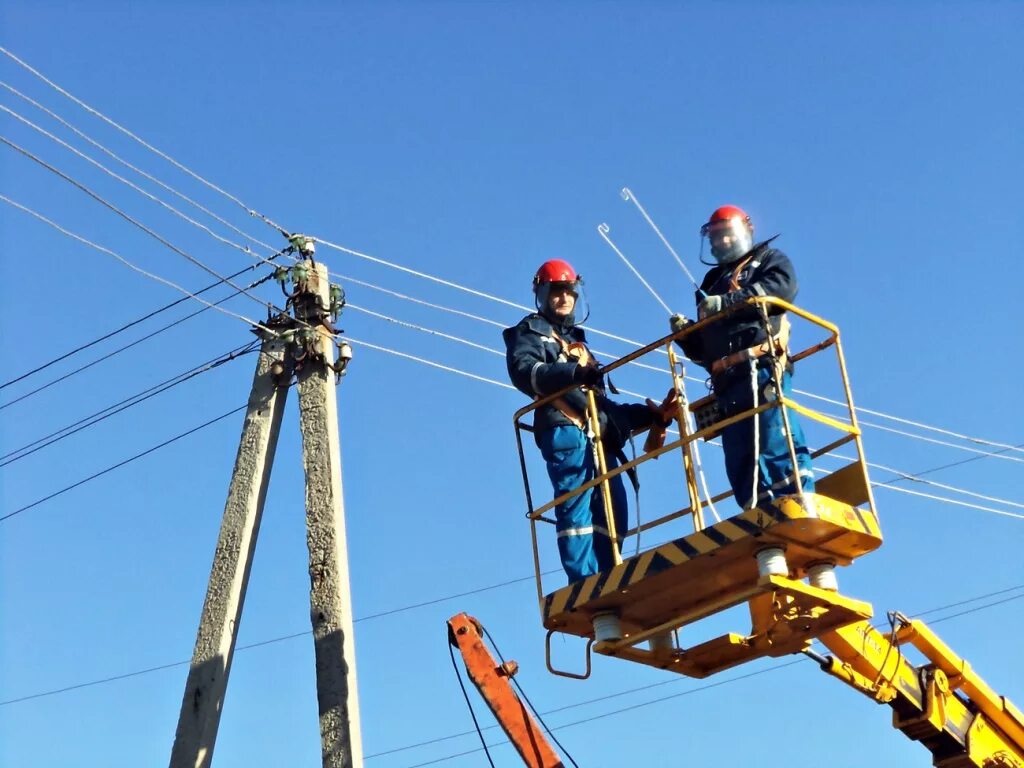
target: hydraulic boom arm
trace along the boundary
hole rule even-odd
[[[540,727],[511,687],[510,678],[517,672],[518,666],[512,661],[498,665],[483,643],[481,628],[476,620],[463,612],[448,620],[450,643],[461,652],[470,678],[478,689],[506,734],[522,758],[527,768],[563,768],[563,763],[546,739]]]
[[[1024,715],[1004,697],[998,695],[975,673],[967,662],[955,654],[922,622],[894,613],[889,615],[893,630],[887,634],[878,631],[865,620],[822,634],[819,639],[835,654],[827,657],[807,650],[825,671],[879,702],[889,704],[893,710],[893,725],[908,737],[921,742],[933,754],[933,764],[941,768],[1024,768]],[[907,659],[904,650],[908,644],[922,654],[927,662],[919,666]]]

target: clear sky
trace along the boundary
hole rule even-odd
[[[738,203],[796,262],[801,305],[840,324],[858,406],[998,443],[1022,444],[1020,337],[1024,67],[1021,2],[847,3],[456,2],[83,4],[8,0],[0,9],[0,43],[75,95],[281,225],[524,305],[538,263],[567,257],[587,279],[594,328],[648,341],[666,332],[665,314],[596,234],[600,222],[676,310],[692,310],[692,288],[619,190],[630,185],[693,270],[700,224],[718,204]],[[781,670],[771,659],[702,683],[599,657],[587,683],[547,674],[510,413],[525,402],[519,393],[358,345],[339,396],[364,748],[373,768],[405,768],[479,748],[476,733],[399,751],[393,750],[473,730],[446,651],[445,618],[463,609],[477,616],[520,667],[524,689],[558,731],[579,765],[925,766],[929,754],[890,728],[890,715],[803,662]],[[242,418],[239,413],[0,523],[0,764],[34,766],[157,766],[168,759],[195,634]],[[882,489],[875,492],[887,543],[839,574],[844,593],[910,614],[972,600],[928,615],[931,620],[981,607],[935,627],[999,691],[1024,706],[1021,601],[1024,588],[1021,451],[1011,451],[924,476],[954,489],[903,481],[897,486],[958,501],[960,505]],[[289,402],[238,644],[298,636],[237,652],[217,746],[218,767],[320,764],[305,552],[302,478],[295,406]],[[2,203],[4,382],[180,296]],[[245,403],[254,362],[248,355],[1,468],[5,515]],[[250,340],[243,322],[209,311],[0,411],[4,455]],[[192,290],[210,284],[210,277],[37,164],[0,146],[0,193]],[[77,179],[222,274],[253,264],[252,258],[193,227],[3,112],[1,134]],[[259,241],[282,247],[281,235],[56,92],[3,55],[0,79]],[[869,460],[912,473],[979,455],[995,448],[864,413],[865,431]],[[501,356],[349,310],[340,324],[352,337],[504,382]],[[521,311],[343,253],[320,249],[334,272],[511,326]],[[500,349],[499,328],[348,283],[351,304]],[[186,303],[0,391],[0,406],[192,311]],[[7,89],[0,103],[107,164],[114,162]],[[674,503],[679,486],[651,478],[641,496],[646,519]],[[839,388],[824,366],[797,370],[795,386],[834,398]],[[643,370],[621,375],[620,387],[661,396],[666,379]],[[189,211],[223,237],[268,252],[193,208]],[[720,451],[704,449],[712,485],[724,487]],[[118,168],[161,199],[185,208],[169,191]],[[582,663],[579,646],[555,644],[565,665]],[[237,297],[223,306],[258,318],[261,307]],[[496,766],[518,765],[511,748],[491,749]],[[44,696],[26,697],[160,667],[151,672]],[[481,751],[438,764],[485,766]],[[595,338],[595,348],[621,356],[629,345]],[[543,540],[544,568],[558,568],[553,540]],[[281,301],[272,283],[259,296]]]

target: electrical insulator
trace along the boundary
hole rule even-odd
[[[345,375],[347,367],[353,355],[353,351],[350,344],[346,341],[342,341],[337,344],[337,355],[335,363],[332,367],[338,379]]]
[[[341,285],[337,284],[331,284],[329,289],[330,303],[330,313],[333,319],[337,320],[346,303],[346,299],[345,292]]]

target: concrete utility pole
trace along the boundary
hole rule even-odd
[[[306,485],[307,531],[309,558],[311,619],[314,636],[323,768],[360,768],[362,763],[353,632],[342,490],[335,373],[342,374],[352,351],[343,343],[336,363],[331,317],[336,317],[344,302],[340,288],[329,285],[326,267],[312,263],[313,243],[298,235],[291,242],[307,259],[276,275],[283,284],[290,277],[295,289],[288,302],[295,310],[295,318],[283,313],[265,324],[271,331],[259,330],[262,344],[213,564],[170,760],[170,768],[208,768],[211,763],[235,645],[288,388],[293,372],[297,373]]]
[[[328,273],[325,265],[320,264],[310,273],[308,291],[295,300],[297,318],[318,329],[312,350],[323,356],[323,364],[301,366],[297,373],[299,406],[303,451],[310,586],[310,613],[314,636],[323,768],[350,768],[363,765],[355,666],[355,656],[340,459],[340,444],[334,374],[334,344],[322,321],[330,302]]]

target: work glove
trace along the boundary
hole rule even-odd
[[[601,380],[601,370],[595,365],[581,365],[576,367],[573,373],[573,383],[586,386],[597,386]]]
[[[708,295],[698,304],[698,317],[702,320],[709,316],[720,312],[724,306],[724,296],[720,295]]]
[[[646,403],[649,409],[655,414],[656,422],[665,426],[670,425],[677,415],[679,402],[676,390],[671,388],[662,403],[658,404],[649,398],[646,399]]]
[[[669,318],[670,328],[673,334],[682,330],[692,323],[684,314],[674,314]]]
[[[655,421],[649,429],[643,448],[644,453],[649,453],[663,447],[665,443],[667,430],[678,410],[678,395],[673,387],[660,405],[648,398],[646,400],[647,405],[654,415]]]

